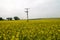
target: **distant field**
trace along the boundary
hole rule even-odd
[[[60,40],[60,19],[52,19],[50,20],[29,20],[29,22],[26,22],[26,20],[22,20],[12,21],[0,21],[0,40]]]

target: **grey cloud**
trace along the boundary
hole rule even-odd
[[[26,10],[23,8],[29,7],[30,8],[29,11],[29,18],[35,18],[48,17],[60,17],[60,0],[0,0],[0,16],[5,17],[11,16],[9,17],[13,16],[11,17],[15,16],[19,16],[21,18],[26,18],[26,13],[24,11]]]

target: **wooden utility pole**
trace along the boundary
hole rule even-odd
[[[27,23],[29,21],[28,18],[28,14],[29,10],[28,12],[29,8],[24,8],[27,10],[25,11],[27,14]]]

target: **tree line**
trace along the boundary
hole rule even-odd
[[[11,18],[13,17],[9,17],[5,19],[2,19],[4,18],[0,17],[0,20],[14,20],[12,19],[16,20],[20,20],[20,18],[16,16],[15,17]]]

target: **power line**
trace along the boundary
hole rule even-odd
[[[25,11],[27,14],[27,23],[29,21],[28,18],[29,8],[25,8],[26,11]]]

